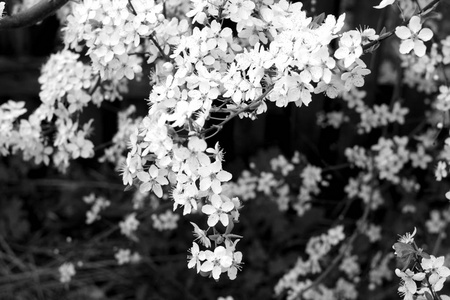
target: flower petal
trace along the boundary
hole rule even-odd
[[[400,38],[401,39],[407,39],[411,37],[411,30],[408,28],[404,26],[398,26],[397,28],[396,26],[395,32],[396,36]]]
[[[211,214],[208,218],[207,223],[209,227],[213,227],[218,223],[219,219],[219,215],[217,214]]]
[[[237,275],[237,268],[235,267],[231,267],[230,269],[229,267],[227,274],[230,280],[232,280],[236,279]]]
[[[379,5],[375,6],[374,7],[374,8],[379,9],[385,8],[385,7],[394,3],[396,1],[394,0],[382,0]]]
[[[211,185],[211,178],[209,177],[205,177],[200,180],[200,189],[201,191],[205,191],[209,189]]]
[[[149,169],[149,173],[151,177],[152,178],[156,178],[158,176],[159,170],[155,165],[151,165]]]
[[[410,28],[412,32],[417,33],[418,33],[422,26],[421,22],[420,17],[416,16],[413,16],[410,20],[408,26]]]
[[[412,292],[410,293],[415,294],[417,290],[417,286],[414,280],[410,279],[411,278],[406,278],[405,281],[405,285],[409,292]]]
[[[426,51],[426,47],[422,40],[416,40],[414,43],[414,53],[419,57],[421,57],[425,55]]]
[[[449,277],[450,275],[450,269],[447,267],[443,266],[437,269],[437,274],[438,272],[439,276],[444,277]]]
[[[402,43],[400,45],[399,52],[402,54],[408,54],[413,48],[414,50],[415,45],[413,40],[409,39],[402,41]]]
[[[163,192],[161,186],[158,184],[153,184],[153,188],[152,189],[155,195],[159,198],[161,198],[163,196]]]
[[[215,180],[212,180],[211,186],[211,190],[216,194],[220,194],[222,192],[222,188],[221,183],[218,179],[213,179]]]
[[[234,209],[234,203],[231,201],[227,201],[223,203],[221,207],[222,211],[227,212],[228,212]]]
[[[224,213],[220,214],[220,222],[226,227],[228,226],[229,220],[228,215]]]
[[[202,212],[208,215],[212,215],[212,214],[216,213],[217,210],[211,205],[207,204],[202,207]]]
[[[200,269],[200,271],[204,272],[208,272],[212,270],[214,266],[213,262],[209,261],[207,261],[203,263]]]
[[[339,48],[335,51],[334,56],[334,57],[338,59],[342,59],[349,55],[349,51],[348,48],[344,47],[340,47],[342,48]]]
[[[232,174],[226,171],[223,170],[221,171],[216,174],[216,178],[217,178],[222,182],[226,182],[230,180],[231,180],[232,176]]]
[[[433,256],[429,257],[431,258],[423,258],[421,262],[421,265],[424,270],[429,270],[433,268]]]
[[[150,181],[150,177],[149,173],[144,171],[141,171],[137,173],[137,175],[138,179],[142,181],[142,182],[146,182]]]
[[[425,41],[429,41],[433,37],[433,33],[431,29],[427,28],[423,28],[419,33],[418,36],[421,40]]]
[[[215,280],[218,280],[220,277],[221,271],[221,267],[219,266],[215,266],[212,271],[212,275]]]
[[[215,209],[220,209],[222,205],[223,202],[220,196],[221,195],[215,194],[213,194],[210,199],[211,204],[213,205]]]

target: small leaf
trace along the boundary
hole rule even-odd
[[[372,46],[366,50],[364,51],[367,53],[372,53],[377,49],[379,48],[380,44],[378,41],[377,43]]]
[[[229,216],[230,219],[227,227],[226,230],[225,234],[227,234],[231,233],[231,232],[234,227],[234,223],[232,219],[231,220],[231,216]]]
[[[393,247],[395,250],[397,257],[402,258],[408,256],[412,254],[416,254],[417,252],[414,247],[410,244],[403,243],[399,242],[396,242]]]
[[[325,13],[321,13],[321,14],[315,17],[313,21],[313,23],[319,24],[323,23],[323,22],[325,18]]]
[[[134,189],[134,186],[126,186],[124,189],[124,191],[129,191]]]
[[[427,300],[433,300],[433,298],[429,292],[428,291],[424,291],[426,292],[424,293]]]
[[[417,254],[423,257],[423,258],[430,259],[430,255],[427,253],[421,250],[422,251],[418,251]]]

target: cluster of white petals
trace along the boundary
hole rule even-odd
[[[147,37],[153,34],[156,26],[164,20],[162,13],[163,6],[152,1],[134,0],[130,10],[129,2],[125,0],[108,1],[96,0],[88,0],[73,5],[72,14],[68,15],[64,38],[65,44],[73,49],[80,50],[82,46],[86,46],[95,72],[100,72],[102,79],[120,79],[125,77],[131,80],[142,72],[141,58],[130,53],[138,52],[142,37]]]
[[[192,268],[196,267],[197,273],[210,273],[215,280],[219,279],[221,274],[226,272],[231,281],[235,279],[242,260],[242,253],[238,251],[235,251],[235,247],[238,240],[233,243],[228,240],[225,241],[225,246],[219,246],[214,249],[214,251],[208,250],[200,250],[199,246],[195,241],[190,251],[191,254],[189,258],[188,267]]]

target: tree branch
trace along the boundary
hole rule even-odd
[[[0,19],[0,30],[27,27],[35,24],[52,14],[58,9],[68,2],[70,0],[43,0],[30,8],[11,16],[7,16]]]

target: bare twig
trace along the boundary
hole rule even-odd
[[[27,183],[40,186],[49,186],[64,189],[69,188],[76,189],[80,189],[88,187],[91,188],[101,188],[111,190],[117,190],[124,191],[124,185],[105,181],[101,182],[102,181],[78,181],[59,179],[35,179],[27,181]]]
[[[11,16],[7,16],[0,19],[0,30],[17,28],[26,27],[33,25],[41,21],[52,14],[58,9],[64,5],[70,0],[43,0],[38,3],[30,8],[20,12]]]

